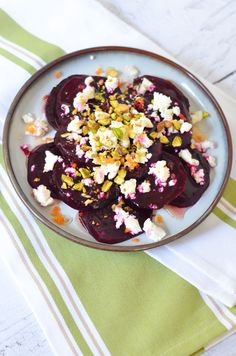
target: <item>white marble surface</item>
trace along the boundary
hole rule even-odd
[[[151,0],[98,0],[102,4],[113,12],[123,20],[131,25],[157,43],[179,60],[210,81],[218,86],[231,96],[236,98],[236,0],[167,0],[163,1]],[[0,356],[51,356],[52,354],[44,335],[31,311],[15,285],[2,261],[0,259],[0,282],[1,286],[0,309]],[[205,353],[205,356],[231,356],[236,355],[236,334]]]

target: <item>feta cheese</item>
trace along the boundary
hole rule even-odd
[[[43,118],[36,118],[34,121],[34,122],[27,124],[25,131],[26,136],[27,135],[31,135],[35,137],[40,137],[44,135],[45,135],[48,130],[48,122]]]
[[[111,121],[110,128],[120,128],[124,126],[125,125],[121,122],[117,121]]]
[[[22,117],[22,119],[26,124],[33,123],[35,119],[34,115],[31,113],[27,113],[29,114],[24,114]]]
[[[172,102],[171,98],[163,94],[158,92],[154,92],[153,99],[153,110],[159,110],[161,112],[165,110],[169,109],[170,106]]]
[[[61,110],[64,112],[60,115],[62,116],[65,116],[69,114],[70,112],[70,107],[66,104],[62,104],[61,106]]]
[[[84,178],[86,179],[82,179],[82,183],[86,186],[90,186],[89,187],[93,185],[93,181],[94,182],[92,178]]]
[[[125,68],[127,73],[131,76],[134,77],[138,76],[139,72],[139,71],[136,67],[131,65],[127,65]]]
[[[146,193],[151,191],[151,189],[150,182],[148,180],[144,180],[137,188],[140,193]]]
[[[143,228],[143,229],[146,233],[147,237],[153,241],[154,242],[156,242],[162,240],[166,235],[166,233],[164,229],[159,226],[158,226],[151,221],[149,217],[144,223]]]
[[[216,146],[214,142],[206,140],[202,142],[201,141],[201,145],[202,149],[206,151],[206,150],[211,149],[216,147],[214,146]]]
[[[116,228],[119,229],[123,223],[124,224],[125,224],[126,229],[128,229],[132,235],[139,234],[137,233],[142,232],[142,229],[141,228],[138,220],[134,215],[130,214],[120,207],[118,206],[116,206],[114,210],[115,216],[114,214],[114,219],[116,223]]]
[[[211,168],[212,166],[212,168],[216,167],[216,158],[215,157],[210,155],[206,155],[205,157],[207,160]]]
[[[188,149],[182,149],[184,150],[180,150],[179,154],[178,154],[180,158],[182,158],[184,161],[193,166],[197,166],[199,165],[199,161],[197,159],[193,159],[192,156],[192,155]]]
[[[138,135],[134,138],[133,143],[135,144],[139,142],[140,143],[142,147],[147,148],[149,148],[153,143],[153,141],[147,136],[148,135],[144,133],[139,135]]]
[[[119,81],[118,78],[110,76],[108,76],[107,80],[105,82],[105,86],[108,92],[109,93],[113,93],[118,86],[119,85]]]
[[[60,156],[55,155],[51,152],[47,150],[45,152],[45,163],[44,167],[43,172],[48,172],[53,170],[54,166],[57,161],[59,157]]]
[[[90,86],[90,85],[94,80],[92,76],[87,76],[89,77],[86,77],[84,82],[86,86]]]
[[[41,205],[45,207],[53,203],[54,201],[54,200],[51,196],[51,191],[44,185],[40,185],[36,188],[38,189],[33,189],[33,193],[35,198]]]
[[[104,167],[100,166],[102,167],[98,167],[94,169],[94,179],[96,183],[101,184],[104,182],[105,177],[105,173],[106,173],[104,169]]]
[[[142,82],[139,87],[138,89],[138,93],[141,94],[145,94],[146,91],[150,90],[150,89],[153,85],[153,83],[149,80],[147,78],[143,78]]]
[[[172,109],[174,115],[179,116],[180,114],[180,108],[178,106],[174,106]]]
[[[78,158],[82,158],[84,156],[85,152],[82,150],[80,145],[76,145],[76,156],[77,154]]]
[[[95,114],[96,121],[97,120],[106,119],[110,117],[110,114],[107,113],[102,111],[98,111],[96,110],[94,114]]]
[[[86,87],[84,88],[82,92],[78,92],[73,101],[73,106],[80,112],[84,110],[88,101],[89,100],[94,98],[95,96],[95,88],[89,85],[93,82],[93,78],[90,76],[91,77],[87,77],[85,80]]]
[[[68,132],[71,132],[79,134],[82,133],[81,127],[82,123],[80,119],[78,118],[80,117],[77,117],[74,119],[68,124],[67,129]]]
[[[199,170],[191,172],[191,174],[196,182],[197,183],[201,185],[204,185],[205,181],[204,176],[205,178],[205,174],[203,169],[199,169]]]
[[[135,198],[135,194],[137,181],[136,179],[130,179],[128,180],[127,180],[123,183],[120,186],[121,193],[126,197],[124,198],[129,198],[133,199]]]
[[[108,164],[104,167],[106,171],[106,174],[108,174],[108,179],[111,180],[117,175],[120,165],[120,162],[116,162],[114,163],[110,163]]]
[[[161,184],[166,183],[166,182],[170,176],[170,171],[166,164],[167,162],[164,160],[160,160],[162,161],[157,161],[156,163],[152,163],[150,168],[148,174],[152,174],[156,177],[156,181]]]
[[[181,124],[180,132],[183,134],[185,132],[189,132],[191,130],[192,126],[193,125],[188,122],[183,122],[182,126]]]
[[[100,149],[109,149],[116,148],[117,144],[117,138],[113,132],[113,131],[108,128],[104,127],[100,127],[98,131],[97,132],[97,136],[101,144]]]

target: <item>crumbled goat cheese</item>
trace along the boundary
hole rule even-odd
[[[105,86],[108,92],[109,93],[113,93],[118,86],[119,85],[119,81],[117,77],[108,76],[107,80],[105,82]]]
[[[178,154],[180,158],[181,158],[186,162],[190,164],[190,165],[197,166],[199,165],[199,161],[197,159],[193,159],[192,156],[192,155],[188,149],[182,149],[184,150],[180,150],[179,154]]]
[[[203,169],[199,169],[199,170],[191,172],[191,174],[196,182],[197,183],[201,185],[204,185],[205,181],[204,176],[205,178],[205,174]]]
[[[29,123],[33,123],[35,119],[34,115],[31,113],[27,113],[29,114],[26,114],[22,116],[22,121],[23,119],[24,123],[28,124]]]
[[[138,76],[139,72],[139,71],[136,67],[131,65],[127,65],[125,68],[127,73],[131,76],[134,77]]]
[[[125,198],[129,198],[133,199],[135,198],[135,194],[137,181],[136,179],[130,179],[128,180],[127,180],[123,183],[120,186],[121,193],[124,194]]]
[[[211,168],[212,166],[212,168],[216,167],[216,158],[215,157],[210,155],[206,155],[205,157],[208,162]]]
[[[139,87],[138,89],[138,93],[141,94],[145,94],[146,91],[150,90],[151,87],[153,87],[153,83],[149,80],[147,78],[143,78],[142,82]]]
[[[169,109],[170,106],[172,102],[171,98],[163,94],[158,92],[154,92],[153,99],[153,109],[155,110],[159,110],[161,112],[166,110]]]
[[[78,92],[73,101],[73,106],[80,112],[84,110],[88,100],[93,99],[95,96],[95,88],[91,86],[90,85],[93,80],[93,78],[91,77],[87,77],[85,80],[86,87],[84,88],[82,92]]]
[[[180,108],[178,106],[174,106],[172,109],[174,115],[179,116],[180,114]]]
[[[102,111],[98,111],[96,110],[94,114],[95,114],[96,121],[97,120],[106,119],[110,117],[110,114],[107,113]]]
[[[48,172],[53,170],[54,166],[57,161],[59,157],[60,156],[55,155],[51,152],[47,150],[45,152],[45,163],[44,167],[43,172]]]
[[[126,229],[128,229],[131,234],[133,235],[137,234],[142,231],[138,220],[134,215],[130,214],[117,205],[114,210],[115,213],[114,218],[114,219],[116,223],[116,228],[119,229],[123,223],[125,225]]]
[[[160,160],[162,161],[157,161],[156,163],[152,163],[150,168],[148,174],[152,174],[156,177],[156,181],[163,184],[163,183],[167,183],[166,182],[170,176],[170,171],[166,164],[168,163],[164,160]]]
[[[80,119],[78,118],[80,117],[77,117],[74,119],[68,124],[67,129],[68,132],[71,132],[79,134],[82,133],[81,127],[82,123]]]
[[[150,182],[147,180],[146,180],[142,182],[137,188],[140,193],[146,193],[151,191],[151,189]]]
[[[147,237],[153,241],[154,242],[155,242],[162,240],[166,235],[166,231],[165,233],[164,229],[159,226],[158,226],[151,221],[149,217],[144,223],[143,228],[143,229],[146,233]]]
[[[40,185],[36,188],[38,189],[33,189],[33,193],[35,198],[41,205],[45,207],[53,203],[54,201],[54,200],[51,196],[51,191],[44,185]]]
[[[192,126],[193,125],[187,122],[183,122],[182,126],[181,124],[180,132],[183,134],[185,132],[189,132],[191,130]]]

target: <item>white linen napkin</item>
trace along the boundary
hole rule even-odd
[[[94,0],[69,0],[60,2],[43,0],[39,2],[31,2],[27,0],[20,1],[22,2],[2,0],[1,5],[4,10],[31,33],[59,46],[68,52],[93,46],[112,45],[118,45],[136,47],[152,51],[172,59],[174,59],[156,44],[119,19]],[[234,229],[211,214],[201,225],[185,237],[166,245],[146,252],[151,256],[165,265],[202,291],[219,300],[229,306],[236,304],[236,234]],[[6,78],[4,88],[0,86],[0,112],[2,120],[16,92],[28,76],[22,70],[22,77],[13,81],[9,80],[9,73],[1,73],[2,79]],[[224,111],[230,126],[233,138],[236,133],[236,102],[227,96],[220,90],[211,84],[200,78],[218,100]],[[236,222],[236,210],[231,205],[229,214]],[[236,179],[236,164],[234,164],[231,176]],[[54,19],[53,23],[47,20],[47,13]],[[72,35],[68,37],[68,28]],[[26,8],[28,16],[25,15]]]

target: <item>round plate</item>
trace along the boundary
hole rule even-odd
[[[77,51],[66,55],[50,63],[33,75],[23,86],[15,98],[8,113],[4,129],[4,157],[10,179],[18,195],[31,212],[42,222],[57,233],[75,242],[99,249],[118,251],[134,251],[147,249],[168,243],[188,233],[206,218],[220,199],[229,176],[232,158],[232,147],[229,129],[224,115],[219,105],[209,91],[200,81],[184,68],[165,58],[153,53],[137,49],[121,47],[98,47]],[[207,111],[211,114],[208,119],[201,123],[203,131],[209,135],[209,139],[217,144],[217,148],[208,151],[217,158],[217,166],[211,173],[211,182],[209,187],[198,202],[186,211],[184,218],[178,219],[170,215],[167,210],[162,209],[157,212],[163,217],[167,234],[164,240],[154,243],[149,240],[145,234],[140,235],[138,243],[131,240],[112,245],[96,242],[92,236],[88,234],[78,221],[77,212],[64,204],[60,203],[62,213],[71,218],[71,223],[64,226],[57,225],[51,221],[51,207],[43,208],[35,201],[31,194],[32,190],[27,182],[26,173],[26,159],[19,146],[26,143],[32,148],[41,142],[24,134],[24,124],[20,118],[26,113],[33,113],[37,116],[42,116],[43,96],[49,93],[54,85],[64,78],[72,74],[84,74],[93,75],[98,67],[105,69],[113,67],[119,70],[124,78],[129,76],[125,74],[128,64],[137,67],[142,75],[153,75],[165,78],[174,82],[185,94],[189,98],[191,111],[200,110]],[[55,78],[55,71],[60,71],[63,75],[59,80]],[[53,136],[52,130],[48,136]]]

